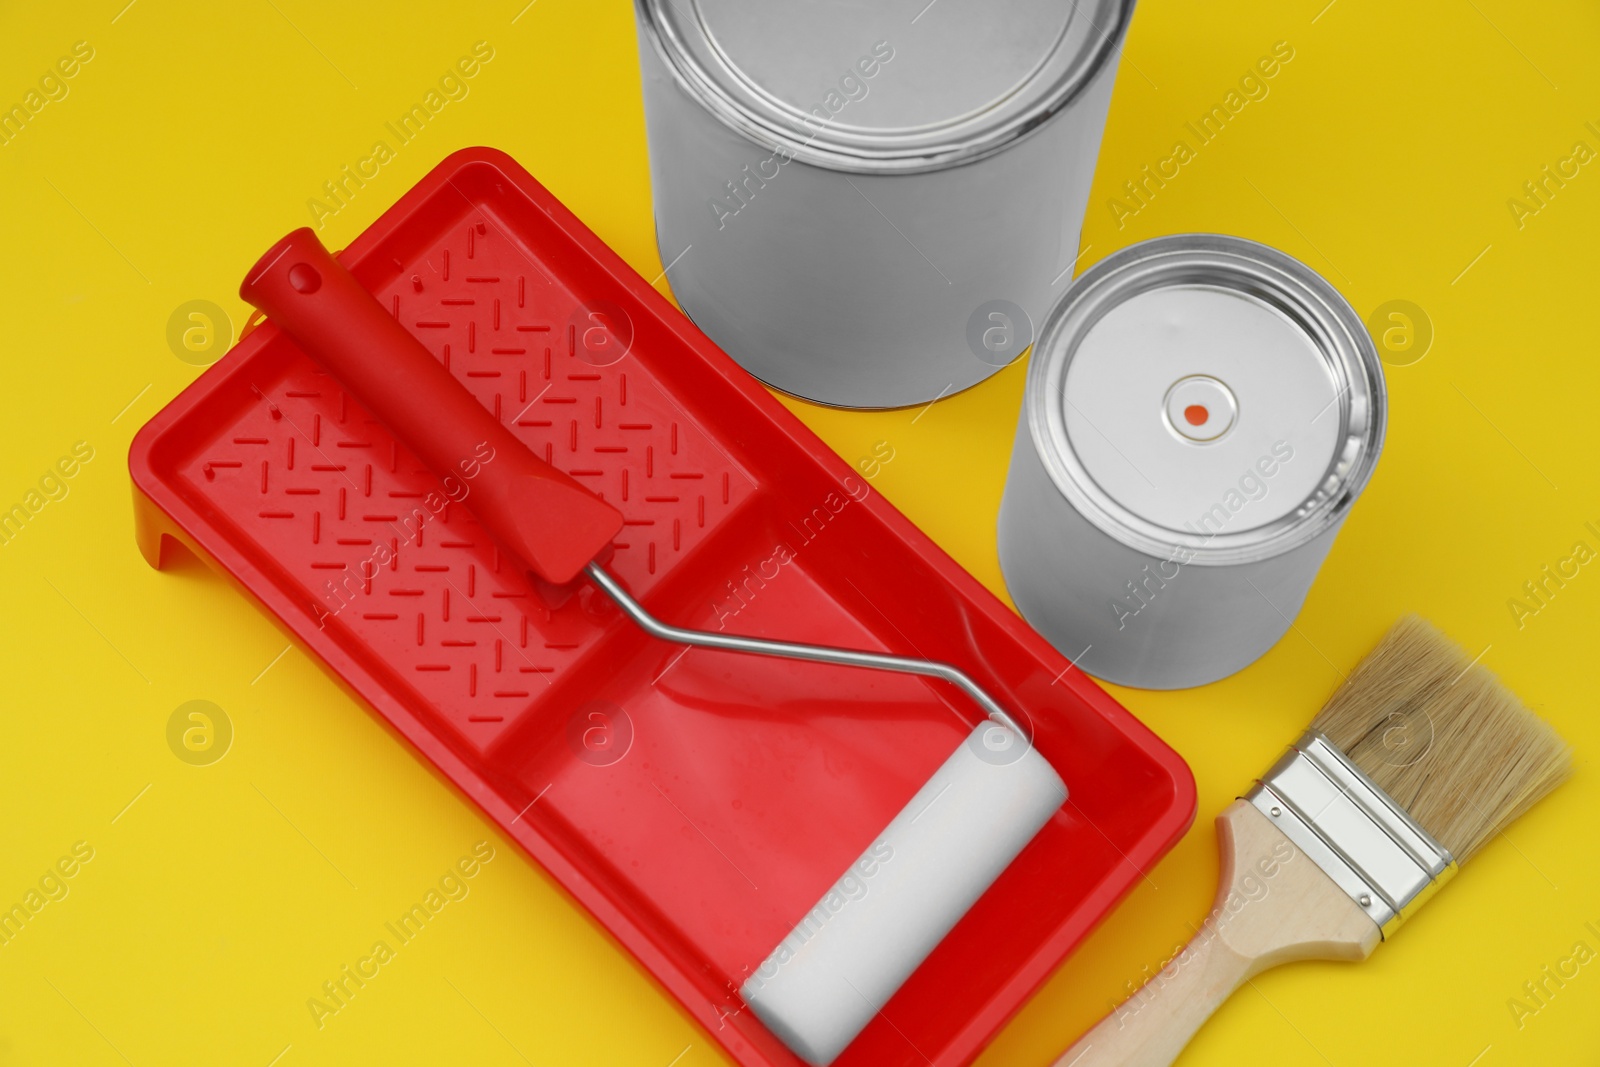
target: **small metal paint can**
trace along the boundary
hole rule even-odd
[[[1228,676],[1259,658],[1289,629],[1343,520],[1373,472],[1385,434],[1386,394],[1376,347],[1352,307],[1329,283],[1301,262],[1259,243],[1229,236],[1194,234],[1151,239],[1111,254],[1074,281],[1049,313],[1035,347],[999,522],[999,556],[1009,590],[1023,617],[1087,673],[1119,684],[1159,690],[1195,686]]]
[[[673,294],[697,325],[756,377],[793,395],[838,407],[883,408],[923,403],[971,386],[1009,364],[1030,344],[1057,280],[1073,262],[1132,0],[992,0],[988,3],[863,0],[635,0],[658,246]]]

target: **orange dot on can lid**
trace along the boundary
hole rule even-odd
[[[1190,425],[1199,426],[1209,420],[1209,412],[1206,406],[1199,404],[1191,404],[1185,408],[1183,413],[1186,420]]]

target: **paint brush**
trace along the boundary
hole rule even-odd
[[[1570,772],[1570,752],[1559,736],[1484,669],[1421,618],[1406,617],[1391,630],[1326,703],[1309,728],[1246,794],[1217,817],[1221,864],[1216,900],[1198,934],[1152,980],[1086,1034],[1056,1062],[1056,1067],[1154,1067],[1171,1063],[1210,1015],[1245,981],[1270,967],[1300,959],[1364,960],[1492,838],[1559,784]]]

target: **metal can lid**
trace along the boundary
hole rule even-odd
[[[985,156],[1022,137],[1072,100],[1116,52],[1132,14],[1133,0],[1007,0],[983,4],[929,3],[919,12],[876,0],[635,0],[639,25],[680,85],[724,123],[758,143],[826,168],[860,172],[910,172],[937,169]]]
[[[1268,558],[1307,542],[1340,521],[1371,475],[1385,436],[1385,389],[1376,349],[1354,310],[1332,286],[1302,263],[1259,243],[1229,236],[1194,234],[1156,238],[1113,253],[1074,281],[1045,319],[1030,370],[1025,416],[1040,455],[1058,488],[1089,521],[1120,541],[1154,556],[1184,547],[1194,563],[1222,565]]]

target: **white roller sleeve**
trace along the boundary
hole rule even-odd
[[[741,987],[741,996],[765,1025],[810,1065],[826,1067],[859,1033],[1067,798],[1066,786],[1044,758],[1008,728],[988,720],[980,724],[886,828]]]

